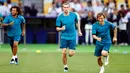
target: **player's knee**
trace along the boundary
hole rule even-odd
[[[13,45],[13,48],[16,48],[17,46],[18,45]]]
[[[18,46],[18,42],[16,41],[14,41],[13,46],[13,47],[17,47]]]
[[[69,55],[71,58],[74,54],[75,56],[75,52],[73,51],[69,51]]]
[[[62,52],[62,54],[66,54],[66,49],[63,49]]]
[[[14,43],[13,46],[13,47],[17,47],[19,45]]]
[[[107,56],[108,54],[108,52],[106,51],[102,51],[102,56]]]
[[[66,51],[62,51],[62,54],[66,54]]]
[[[102,56],[107,56],[107,53],[102,53]]]
[[[72,57],[74,54],[75,53],[69,53],[69,57]]]

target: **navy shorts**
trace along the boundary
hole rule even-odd
[[[102,50],[109,51],[111,44],[112,43],[106,43],[101,45],[97,44],[96,45],[95,51],[94,55],[97,56],[101,56],[101,54]]]
[[[60,46],[61,50],[63,48],[68,48],[72,50],[75,50],[76,48],[75,49],[76,45],[76,40],[71,40],[61,39],[60,42]]]
[[[8,40],[11,47],[13,47],[13,45],[14,41],[15,41],[19,42],[21,38],[21,36],[19,35],[15,36],[8,36]]]

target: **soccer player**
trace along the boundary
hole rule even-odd
[[[117,29],[112,23],[105,20],[105,15],[102,13],[98,13],[97,16],[97,22],[94,23],[92,27],[92,30],[93,38],[96,39],[96,46],[94,55],[97,56],[97,60],[98,64],[100,67],[100,72],[98,73],[104,73],[105,70],[103,64],[102,59],[102,55],[105,59],[105,65],[107,65],[109,61],[109,57],[108,53],[112,42],[111,43],[110,30],[113,30],[114,32],[113,42],[116,42],[117,40]]]
[[[25,33],[25,21],[24,17],[20,15],[20,8],[17,6],[12,6],[10,10],[11,12],[11,14],[5,17],[5,18],[2,25],[3,27],[7,27],[8,29],[8,33],[7,33],[9,40],[9,41],[12,51],[13,56],[10,62],[11,64],[15,64],[13,63],[18,64],[17,49],[18,51],[18,44],[21,38],[21,34],[23,37]],[[22,25],[22,29],[21,27]]]
[[[62,4],[63,13],[58,16],[56,20],[56,30],[59,31],[60,31],[60,47],[62,50],[62,59],[64,66],[64,72],[67,72],[68,71],[67,60],[67,56],[66,51],[67,53],[67,48],[69,48],[68,52],[70,57],[71,57],[76,53],[74,52],[76,45],[76,27],[74,26],[77,26],[79,36],[82,36],[81,29],[80,31],[80,26],[78,21],[77,16],[75,13],[71,12],[70,11],[70,4],[67,2]]]

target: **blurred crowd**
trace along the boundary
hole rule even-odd
[[[63,2],[68,1],[70,2],[71,10],[71,11],[75,12],[78,16],[78,18],[81,22],[81,27],[84,37],[81,38],[85,38],[79,43],[88,44],[93,44],[92,34],[92,24],[96,21],[96,17],[97,13],[102,12],[105,14],[107,20],[111,22],[116,26],[117,26],[118,30],[118,43],[121,45],[128,45],[128,38],[129,40],[128,33],[128,29],[130,29],[129,19],[130,17],[130,11],[127,0],[125,0],[126,2],[125,4],[121,4],[119,8],[117,6],[116,0],[108,0],[108,2],[102,2],[105,0],[53,0],[51,5],[52,6],[48,8],[48,14],[45,15],[51,17],[57,17],[61,12],[62,14],[62,7],[61,7]],[[31,6],[30,7],[24,4],[24,7],[23,5],[21,1],[22,0],[19,0],[18,5],[21,9],[22,14],[25,16],[37,16],[38,12],[37,8],[35,7],[35,3],[31,4]],[[0,1],[0,13],[4,16],[10,14],[10,9],[12,5],[11,0],[7,0],[6,3],[6,5],[4,2]]]
[[[22,15],[27,16],[37,16],[38,11],[35,6],[35,2],[34,5],[32,2],[32,4],[28,6],[28,2],[27,5],[25,2],[23,5],[22,0],[18,0],[18,3],[15,4],[11,2],[13,0],[0,0],[0,14],[1,12],[2,16],[6,16],[10,14],[10,8],[15,5],[20,7]]]
[[[105,20],[107,20],[111,22],[116,26],[117,26],[118,30],[118,43],[121,45],[128,45],[128,25],[130,25],[128,19],[129,17],[130,19],[130,9],[128,7],[128,2],[124,3],[126,4],[122,4],[118,7],[120,8],[117,8],[116,1],[117,0],[108,0],[108,2],[102,2],[105,0],[81,0],[83,1],[79,0],[53,0],[52,5],[52,7],[48,9],[48,11],[49,15],[53,16],[57,16],[58,15],[62,12],[62,7],[61,9],[62,2],[69,1],[70,3],[71,11],[78,13],[78,16],[83,20],[79,20],[81,21],[81,26],[82,32],[83,32],[85,37],[81,37],[84,38],[80,43],[87,44],[93,44],[92,31],[92,24],[96,21],[96,17],[97,13],[102,12],[105,14],[106,18]],[[124,0],[127,1],[129,0]],[[130,27],[129,28],[130,30]]]

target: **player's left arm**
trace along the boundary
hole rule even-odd
[[[26,22],[24,17],[22,17],[22,36],[26,35],[25,34],[26,28]]]
[[[27,24],[23,24],[22,27],[22,36],[24,36],[25,35],[26,25]]]
[[[112,23],[110,23],[110,29],[113,29],[114,36],[113,37],[113,42],[117,42],[117,27]]]
[[[80,27],[80,18],[79,20],[76,14],[76,20],[75,18],[76,24],[76,26],[78,31],[78,35],[81,36],[82,36],[82,33]]]
[[[113,31],[114,33],[113,42],[117,42],[117,28],[116,25]]]

